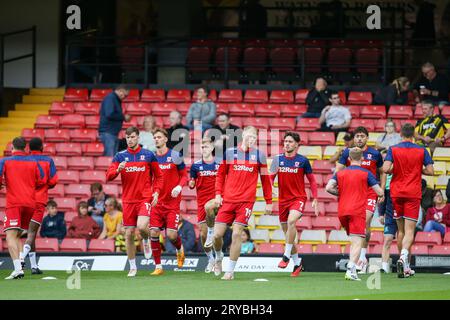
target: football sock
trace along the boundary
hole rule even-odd
[[[161,246],[159,241],[159,237],[152,237],[151,240],[151,247],[155,264],[158,265],[162,264],[161,263]]]
[[[300,265],[301,261],[301,260],[298,255],[298,253],[295,253],[294,255],[293,253],[291,257],[293,261],[295,266],[296,266]]]
[[[212,250],[209,251],[204,253],[207,255],[209,261],[213,261],[214,260],[214,256]]]
[[[289,258],[291,257],[291,253],[293,245],[294,244],[290,244],[286,243],[285,248],[284,256],[287,256],[285,257]]]
[[[182,238],[178,235],[176,239],[175,240],[171,240],[172,243],[178,251],[179,249],[180,251],[182,243],[181,239]]]
[[[211,227],[207,227],[207,239],[210,239],[214,234],[214,227],[210,228]]]
[[[237,261],[235,261],[229,260],[229,268],[228,272],[229,272],[233,273],[236,265]]]
[[[215,255],[217,260],[222,260],[223,256],[223,254],[222,250],[218,251],[215,251]]]
[[[388,262],[382,262],[382,268],[386,273],[389,272],[389,266]]]
[[[137,269],[136,264],[136,259],[129,259],[130,270]]]
[[[360,257],[359,259],[362,260],[366,260],[366,255],[367,249],[365,248],[361,248]]]
[[[23,259],[25,259],[25,258],[31,250],[31,246],[27,244],[24,244],[23,249]]]
[[[347,265],[347,270],[353,273],[356,272],[356,266],[354,262],[350,261],[349,261]]]
[[[36,252],[29,252],[29,256],[31,267],[32,268],[38,268],[37,262],[36,259]]]
[[[14,270],[17,272],[22,270],[20,259],[15,259],[14,261],[13,259]]]
[[[401,258],[403,261],[406,267],[409,265],[408,260],[409,251],[406,249],[402,249],[401,252]]]

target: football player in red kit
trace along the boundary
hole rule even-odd
[[[350,258],[347,267],[347,271],[344,279],[360,281],[356,271],[356,264],[365,238],[367,233],[366,226],[366,215],[367,199],[370,187],[376,193],[380,202],[384,201],[384,192],[375,177],[369,170],[365,169],[360,165],[363,160],[363,150],[356,147],[349,150],[350,165],[346,168],[337,172],[329,182],[326,187],[327,192],[338,196],[338,216],[341,223],[351,240]]]
[[[296,223],[301,217],[303,213],[307,199],[304,181],[305,174],[310,183],[312,196],[313,200],[312,205],[315,209],[316,217],[318,214],[317,185],[309,160],[298,153],[300,138],[299,134],[294,132],[287,132],[284,136],[284,154],[276,155],[271,163],[270,174],[271,180],[273,185],[276,176],[278,175],[279,201],[279,218],[283,231],[286,236],[285,252],[279,264],[279,268],[286,268],[292,257],[294,264],[294,268],[291,276],[295,277],[298,276],[302,268],[301,260],[298,255],[294,243],[297,232]]]
[[[126,230],[126,245],[130,268],[128,276],[132,277],[136,276],[137,270],[135,255],[136,253],[136,247],[134,241],[135,228],[137,227],[143,239],[144,254],[149,260],[151,253],[148,237],[148,228],[151,208],[157,204],[163,183],[163,177],[154,153],[141,147],[138,143],[139,139],[139,130],[135,127],[128,127],[125,133],[128,148],[116,154],[106,174],[107,181],[114,180],[120,173],[122,182],[123,222],[123,226]]]
[[[40,165],[44,172],[46,184],[37,190],[36,191],[36,209],[31,219],[29,228],[27,234],[27,238],[20,256],[23,269],[25,265],[25,258],[29,255],[31,266],[32,274],[42,274],[42,272],[39,268],[36,261],[35,242],[37,232],[42,222],[48,199],[48,189],[55,187],[58,181],[58,178],[56,172],[56,167],[53,160],[49,157],[42,154],[43,150],[43,141],[38,137],[36,138],[32,138],[29,143],[29,147],[31,154]]]
[[[361,164],[361,167],[367,169],[376,177],[379,175],[380,179],[380,184],[383,190],[385,189],[386,176],[382,170],[383,162],[382,154],[375,149],[367,146],[369,135],[368,130],[364,127],[358,127],[353,131],[354,137],[354,142],[355,146],[363,150],[363,156]],[[357,270],[361,273],[367,273],[368,263],[366,256],[368,244],[370,240],[370,226],[377,202],[377,194],[371,189],[369,189],[366,211],[366,236],[364,240],[357,266]],[[350,165],[349,152],[349,148],[345,149],[336,165],[336,172],[337,172]]]
[[[46,184],[44,172],[37,161],[25,152],[26,143],[25,139],[21,137],[17,137],[12,142],[13,148],[11,157],[0,159],[0,187],[6,185],[6,205],[4,226],[3,227],[6,234],[6,238],[11,259],[13,260],[14,270],[6,279],[7,280],[23,278],[24,274],[20,259],[21,244],[20,237],[23,231],[28,230],[31,219],[35,213],[36,203],[36,190]]]
[[[230,264],[222,279],[231,281],[234,277],[234,269],[241,252],[241,235],[244,228],[248,226],[248,221],[251,215],[256,197],[256,191],[258,179],[258,175],[260,175],[264,196],[266,203],[266,213],[270,214],[272,211],[272,188],[267,168],[266,157],[263,153],[254,147],[257,139],[257,132],[256,128],[249,126],[244,129],[242,144],[238,147],[228,149],[225,154],[225,158],[219,167],[218,175],[216,181],[216,204],[220,207],[215,221],[214,234],[214,246],[216,254],[216,259],[214,268],[217,275],[221,271],[223,255],[220,255],[223,243],[223,237],[229,224],[233,226],[232,239],[230,250]]]
[[[397,223],[398,229],[398,237],[397,241],[401,243],[401,247],[400,258],[397,262],[397,272],[399,278],[403,278],[408,277],[414,274],[409,265],[409,252],[414,240],[416,224],[418,220],[422,196],[422,188],[421,186],[422,174],[433,176],[434,174],[433,161],[428,151],[423,147],[412,142],[414,137],[414,127],[410,124],[404,124],[401,129],[402,142],[389,148],[385,160],[383,167],[384,172],[388,174],[393,174],[390,186],[390,192],[394,209],[393,216]]]
[[[159,238],[161,230],[167,229],[167,236],[177,250],[177,259],[178,269],[183,266],[185,258],[184,251],[181,239],[178,233],[178,228],[180,212],[181,192],[188,179],[186,168],[180,153],[167,147],[168,135],[166,130],[158,128],[154,132],[155,145],[157,150],[156,157],[163,175],[164,183],[157,206],[153,210],[150,219],[150,224],[151,246],[153,254],[155,266],[155,271],[150,275],[158,276],[164,274],[161,262],[161,247]]]

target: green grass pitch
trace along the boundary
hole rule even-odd
[[[368,290],[367,281],[370,275],[362,275],[362,282],[344,281],[344,273],[322,273],[304,272],[297,278],[291,278],[288,273],[236,273],[234,281],[223,281],[213,275],[198,272],[194,273],[166,272],[164,276],[158,277],[151,277],[148,272],[139,271],[137,278],[126,278],[126,272],[105,272],[83,271],[80,278],[80,289],[68,289],[66,284],[69,273],[57,271],[46,271],[44,275],[34,276],[27,269],[25,279],[10,281],[2,280],[8,275],[10,271],[0,271],[0,299],[78,299],[87,300],[140,299],[201,300],[220,299],[241,300],[306,299],[417,299],[450,299],[450,276],[441,274],[417,274],[413,277],[408,279],[398,279],[396,274],[380,274],[380,289]],[[41,280],[45,276],[54,276],[57,280]],[[267,282],[254,282],[259,278],[267,279]]]

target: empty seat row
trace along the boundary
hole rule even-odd
[[[56,252],[60,251],[69,252],[115,252],[115,247],[114,240],[110,239],[106,239],[102,240],[98,239],[93,239],[89,241],[89,248],[85,239],[65,238],[59,245],[57,239],[51,238],[36,238],[36,252]]]

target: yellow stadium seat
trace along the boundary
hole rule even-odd
[[[269,232],[269,230],[265,229],[251,229],[250,232],[251,239],[256,243],[265,243],[270,241]]]
[[[276,229],[278,230],[270,231],[269,236],[270,234],[270,242],[273,243],[277,243],[284,244],[285,242],[285,235],[282,229]]]
[[[450,177],[450,176],[442,175],[438,177],[437,176],[437,180],[435,185],[435,189],[446,189],[448,181],[448,180]]]
[[[337,137],[336,140],[336,145],[339,146],[344,146],[345,144],[344,137],[346,133],[347,132],[339,132]]]
[[[336,146],[327,146],[324,151],[322,159],[324,160],[328,160],[342,147]]]
[[[322,148],[319,146],[300,146],[299,151],[298,153],[306,157],[310,160],[322,160]]]
[[[300,237],[300,243],[303,244],[319,244],[326,243],[326,231],[324,230],[303,230]]]
[[[261,216],[260,216],[256,225],[256,229],[263,229],[274,230],[279,229],[281,228],[279,220],[279,217],[275,215],[263,215]]]
[[[439,147],[435,149],[433,156],[433,160],[436,161],[450,161],[450,148],[443,148]]]
[[[328,244],[336,244],[345,245],[350,243],[350,239],[345,230],[332,230],[329,235],[328,238]]]
[[[367,144],[370,146],[374,147],[376,144],[378,137],[384,134],[384,133],[371,132],[370,134],[369,132],[369,138]]]
[[[432,189],[436,188],[435,187],[436,182],[437,178],[438,177],[431,176],[427,176],[423,175],[422,178],[423,180],[424,178],[427,182],[427,187],[431,188]]]
[[[446,162],[440,161],[436,161],[433,166],[434,166],[434,174],[435,176],[446,175],[447,171],[447,169]]]

